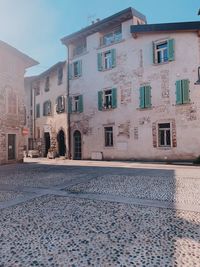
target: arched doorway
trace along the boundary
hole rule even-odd
[[[45,152],[44,157],[46,157],[48,153],[48,151],[50,147],[50,136],[49,132],[45,132],[44,135],[45,148]]]
[[[80,131],[76,130],[73,135],[73,147],[74,153],[73,158],[76,160],[80,160],[82,156],[81,138],[81,134]]]
[[[65,138],[65,134],[63,130],[60,130],[57,136],[58,146],[58,150],[59,156],[65,156],[66,152]]]

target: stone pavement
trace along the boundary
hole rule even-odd
[[[27,163],[20,165],[14,165],[0,166],[0,266],[75,266],[79,267],[86,266],[178,266],[200,266],[200,171],[199,167],[165,165],[161,164],[145,164],[125,162],[100,162],[34,159],[27,159]]]

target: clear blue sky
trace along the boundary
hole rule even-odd
[[[66,49],[61,43],[59,39],[90,24],[91,20],[98,18],[102,19],[131,6],[147,16],[147,23],[159,23],[183,21],[200,21],[200,16],[197,16],[198,9],[200,8],[200,0],[170,0],[166,1],[150,0],[63,0],[0,0],[0,39],[14,46],[18,49],[40,62],[40,65],[31,69],[26,73],[29,75],[38,74],[57,62],[66,59]]]

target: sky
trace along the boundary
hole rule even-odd
[[[41,63],[39,65],[29,69],[25,76],[35,75],[39,74],[58,62],[66,59],[66,49],[59,40],[63,37],[90,25],[92,20],[101,19],[105,18],[129,7],[133,7],[142,13],[147,16],[147,23],[160,23],[190,21],[200,21],[200,16],[197,15],[200,4],[200,0],[170,0],[166,1],[150,0],[61,0],[0,0],[0,40],[8,43],[36,60]]]

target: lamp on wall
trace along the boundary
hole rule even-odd
[[[199,85],[200,83],[200,65],[198,68],[198,79],[195,83],[195,85]]]

